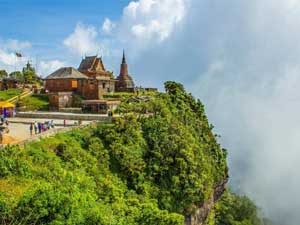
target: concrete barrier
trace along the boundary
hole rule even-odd
[[[25,118],[48,119],[75,120],[95,121],[107,122],[111,122],[111,117],[107,116],[109,115],[93,114],[80,114],[72,113],[54,112],[17,112],[16,117]]]

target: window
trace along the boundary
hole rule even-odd
[[[105,89],[106,85],[106,83],[102,83],[102,88]]]

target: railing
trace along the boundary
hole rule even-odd
[[[7,100],[8,102],[12,103],[16,103],[19,99],[23,99],[24,98],[32,95],[33,93],[32,91],[28,90],[25,91],[19,95],[16,96],[12,98]]]

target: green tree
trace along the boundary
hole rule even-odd
[[[220,201],[216,207],[216,225],[262,225],[263,223],[259,216],[257,207],[254,204],[249,198],[245,196],[241,196],[233,194],[228,191],[222,196]]]
[[[0,70],[0,78],[7,78],[8,76],[8,74],[6,70]]]
[[[34,68],[32,66],[28,60],[28,64],[27,62],[26,67],[24,67],[22,71],[24,78],[25,83],[31,83],[37,80],[36,72]]]
[[[23,79],[23,74],[19,71],[14,71],[10,73],[9,76],[10,78],[17,79],[22,81]]]
[[[119,110],[122,116],[113,119],[113,123],[93,125],[29,143],[23,146],[8,146],[0,151],[0,219],[7,224],[44,224],[49,225],[60,224],[83,225],[183,225],[184,217],[192,214],[215,195],[215,186],[227,180],[226,152],[219,145],[205,114],[204,105],[185,91],[183,86],[174,82],[167,82],[166,93],[151,94],[141,98],[131,95],[126,95]],[[257,209],[249,199],[226,193],[216,207],[215,212],[210,214],[211,224],[221,225],[258,225]]]
[[[23,73],[23,75],[25,83],[32,83],[35,79],[36,76],[34,71],[29,70],[25,70]]]

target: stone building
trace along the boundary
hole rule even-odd
[[[88,77],[80,72],[74,68],[70,67],[64,67],[57,70],[45,78],[45,89],[49,91],[50,92],[70,92],[77,91],[78,85],[78,81],[82,79],[87,79]]]
[[[120,73],[117,79],[116,83],[115,88],[117,92],[134,92],[135,88],[135,86],[132,78],[129,74],[128,71],[128,67],[126,61],[125,53],[123,50],[123,55],[122,62],[120,68]]]
[[[78,84],[78,91],[77,89],[78,94],[89,100],[99,99],[103,98],[103,95],[114,92],[115,90],[115,80],[113,74],[105,69],[103,62],[101,57],[94,56],[86,57],[82,60],[78,69],[82,73],[84,74],[89,78],[80,80]]]
[[[50,110],[60,110],[61,108],[65,108],[72,107],[73,105],[74,92],[76,92],[78,87],[78,81],[82,79],[88,79],[88,77],[81,73],[77,70],[75,68],[69,67],[64,67],[57,70],[56,71],[45,78],[45,87],[48,92],[50,92],[49,96]]]

